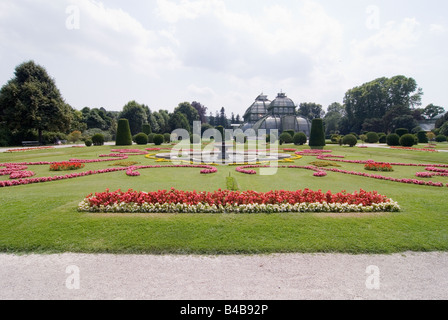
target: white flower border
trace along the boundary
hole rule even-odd
[[[103,205],[90,207],[88,200],[87,198],[78,204],[78,211],[82,212],[99,213],[212,213],[216,214],[223,213],[237,213],[242,214],[265,213],[305,213],[309,212],[324,213],[349,213],[388,212],[398,212],[402,210],[396,201],[390,200],[390,202],[380,203],[369,206],[335,203],[311,203],[289,204],[254,204],[242,205],[236,204],[218,205],[200,204],[196,205],[180,204],[171,204],[167,203],[163,204],[154,204],[144,203],[141,205],[134,203],[119,203],[112,205],[105,206]]]

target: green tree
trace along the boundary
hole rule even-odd
[[[191,128],[187,118],[184,114],[180,112],[176,112],[170,117],[169,124],[172,130],[180,129],[184,129],[191,133]]]
[[[432,119],[440,115],[445,113],[445,109],[444,108],[439,106],[435,106],[434,104],[429,104],[423,111],[423,116],[427,119]]]
[[[143,124],[147,123],[147,115],[145,110],[143,106],[135,101],[130,101],[124,106],[120,116],[121,119],[128,119],[130,128],[132,136],[142,132],[142,128]]]
[[[313,120],[314,119],[323,117],[325,113],[323,109],[322,105],[315,103],[302,103],[299,105],[298,114],[301,116],[309,120]]]
[[[188,102],[184,102],[179,104],[177,108],[176,107],[173,114],[180,113],[184,114],[187,120],[189,125],[192,126],[194,121],[200,121],[200,117],[198,111]]]
[[[55,131],[66,132],[69,130],[73,114],[73,110],[64,100],[54,81],[48,74],[44,67],[38,65],[33,61],[29,61],[17,66],[15,70],[15,77],[10,80],[0,89],[0,123],[3,121],[10,130],[37,130],[39,141],[43,142],[42,135],[44,131]]]
[[[132,141],[132,137],[131,133],[128,119],[120,119],[118,122],[117,132],[116,141],[116,146],[129,146],[133,144]]]

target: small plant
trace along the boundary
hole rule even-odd
[[[226,184],[227,190],[232,191],[239,191],[239,186],[235,178],[233,177],[229,175],[230,176],[226,177]]]
[[[86,141],[85,139],[85,144],[87,147],[91,147],[93,143],[91,139],[87,139]]]

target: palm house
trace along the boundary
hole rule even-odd
[[[270,134],[271,130],[278,130],[279,134],[287,130],[292,130],[295,132],[303,132],[309,137],[311,129],[311,124],[309,120],[297,115],[295,103],[283,93],[279,93],[276,99],[275,99],[267,105],[267,97],[262,95],[258,97],[256,101],[246,112],[244,118],[245,122],[241,128],[242,130],[253,129],[257,132],[260,130],[266,130],[266,134]]]

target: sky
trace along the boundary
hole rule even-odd
[[[242,115],[261,92],[273,101],[279,92],[286,93],[297,105],[303,102],[314,102],[326,107],[334,102],[343,103],[344,94],[350,89],[381,77],[405,76],[414,78],[423,91],[423,107],[431,103],[448,109],[446,77],[448,73],[448,1],[439,0],[167,0],[0,0],[0,87],[14,76],[14,70],[21,63],[31,60],[44,67],[56,83],[66,102],[76,109],[102,107],[110,111],[120,111],[127,102],[134,100],[149,107],[154,111],[162,109],[172,112],[179,103],[198,101],[213,113],[224,107],[228,116],[232,113]]]

